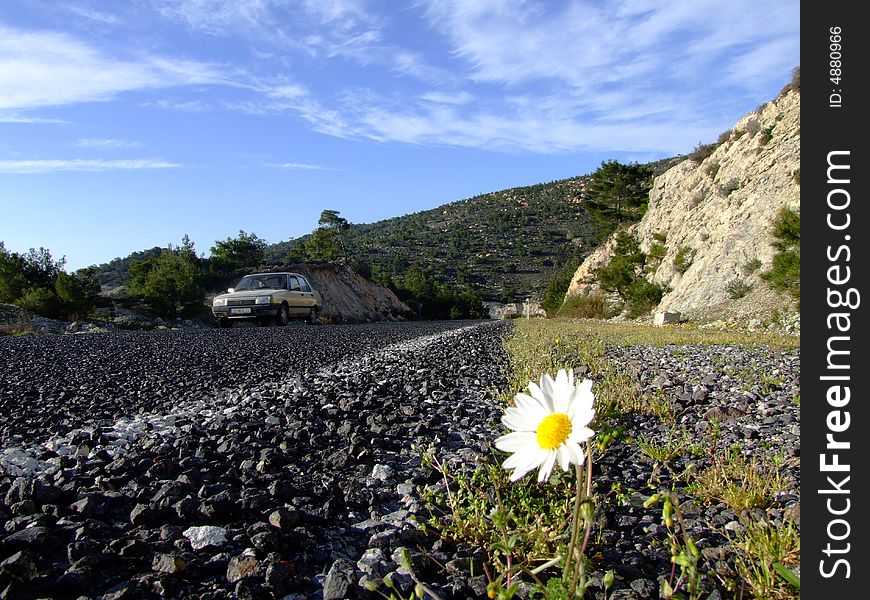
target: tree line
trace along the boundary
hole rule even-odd
[[[494,219],[478,229],[484,237],[495,231],[503,231],[496,249],[491,238],[477,244],[466,227],[452,227],[449,242],[434,261],[420,245],[420,233],[430,230],[430,221],[410,215],[406,224],[375,248],[362,244],[352,235],[368,226],[353,226],[334,209],[323,209],[316,230],[287,244],[282,263],[336,261],[347,265],[359,274],[390,288],[420,316],[437,319],[482,317],[483,311],[481,290],[489,278],[524,270],[530,262],[556,269],[547,286],[545,302],[550,313],[560,304],[573,270],[582,258],[574,250],[564,251],[565,261],[561,266],[527,248],[533,233],[549,246],[570,243],[545,227],[515,209],[506,215],[497,211],[483,217]],[[170,318],[192,316],[207,311],[204,302],[207,291],[222,290],[234,279],[265,265],[268,243],[254,234],[240,230],[238,236],[216,241],[208,256],[198,256],[191,240],[186,234],[179,245],[147,250],[102,266],[103,270],[92,267],[69,274],[64,271],[65,259],[55,261],[44,247],[24,254],[8,253],[0,241],[0,302],[11,303],[41,315],[57,318],[81,318],[91,312],[100,292],[101,277],[106,285],[125,283],[130,296],[145,300],[158,315]],[[569,209],[587,214],[587,218],[570,217],[602,239],[624,224],[639,220],[646,208],[653,172],[649,166],[606,161],[588,179],[581,206]],[[542,184],[528,188],[550,210],[571,204],[547,196],[549,188]],[[455,203],[459,210],[467,210],[462,203]],[[507,216],[511,228],[503,230]]]

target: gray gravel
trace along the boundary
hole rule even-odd
[[[0,434],[0,595],[4,598],[216,598],[378,598],[360,585],[389,574],[408,596],[413,582],[398,566],[401,548],[411,548],[416,573],[445,599],[485,596],[485,578],[438,566],[449,563],[454,567],[485,558],[479,550],[425,536],[415,522],[438,510],[421,502],[420,486],[438,483],[438,475],[423,468],[414,444],[436,444],[444,461],[472,466],[501,429],[494,391],[505,387],[507,360],[500,343],[511,327],[508,322],[459,322],[161,332],[0,339]],[[751,456],[769,452],[785,458],[781,473],[789,485],[763,514],[776,523],[798,507],[799,471],[799,353],[771,352],[762,348],[693,346],[654,348],[641,346],[608,350],[608,357],[630,374],[639,390],[671,397],[678,425],[703,440],[716,422],[719,449],[736,445]],[[619,482],[627,501],[603,503],[593,578],[614,568],[617,581],[608,598],[658,598],[659,578],[671,572],[658,510],[642,508],[653,473],[682,470],[688,457],[658,466],[631,444],[616,442],[596,463],[595,483],[602,494]],[[713,569],[725,569],[730,556],[720,529],[734,526],[738,517],[722,505],[708,507],[686,502],[692,533]],[[622,423],[628,436],[662,440],[668,433],[656,420],[638,418]],[[727,597],[711,576],[706,595]],[[593,584],[587,597],[603,597],[603,591]],[[710,457],[694,457],[699,469],[709,464]]]

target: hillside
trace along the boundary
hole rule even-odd
[[[692,321],[730,320],[742,322],[775,320],[798,311],[789,295],[774,292],[761,275],[771,269],[775,252],[773,235],[774,224],[782,208],[800,211],[800,91],[789,87],[777,98],[745,116],[720,137],[720,142],[711,153],[682,161],[654,180],[648,210],[642,219],[628,230],[647,254],[656,243],[664,246],[663,255],[648,279],[667,290],[656,310],[677,311]],[[612,259],[615,240],[612,236],[607,242],[590,254],[575,273],[566,298],[593,294],[599,289],[595,272]]]
[[[568,265],[579,264],[603,236],[582,203],[589,176],[585,175],[552,182],[494,192],[447,204],[429,210],[372,223],[352,225],[345,238],[349,254],[353,259],[370,265],[373,273],[401,274],[415,263],[445,282],[466,282],[475,286],[486,300],[518,300],[529,294],[540,297],[553,271]],[[266,251],[267,262],[279,263],[291,248],[303,237],[269,246]],[[655,173],[659,174],[682,159],[672,158],[649,164]]]

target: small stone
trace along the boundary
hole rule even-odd
[[[272,512],[269,516],[269,523],[275,527],[283,531],[290,531],[296,526],[299,521],[299,513],[297,510],[285,508],[281,508]]]
[[[244,554],[243,555],[231,558],[227,567],[226,578],[231,583],[235,583],[245,578],[255,575],[259,566],[259,562],[255,556]]]
[[[30,553],[26,551],[19,551],[4,560],[0,563],[0,572],[6,573],[17,580],[27,582],[33,580],[37,575],[37,568],[34,560]]]
[[[355,567],[353,563],[346,559],[342,558],[335,561],[330,568],[324,581],[323,588],[323,600],[342,600],[348,597],[348,592],[355,580]]]
[[[393,468],[387,465],[380,464],[376,464],[373,468],[371,475],[372,478],[379,481],[385,481],[393,477],[395,472]]]
[[[10,549],[24,549],[42,546],[48,537],[48,529],[44,527],[28,527],[10,535],[4,539],[2,545]]]
[[[152,570],[159,573],[176,574],[180,574],[186,570],[186,562],[181,558],[177,556],[163,553],[158,553],[154,558],[152,564]]]
[[[211,526],[201,526],[197,527],[191,527],[183,531],[183,536],[189,540],[193,550],[197,551],[205,547],[210,546],[221,547],[226,541],[227,530],[223,527]]]
[[[251,536],[251,544],[258,550],[265,552],[269,552],[276,549],[279,545],[280,541],[277,535],[271,531],[263,532]]]
[[[68,559],[71,564],[85,557],[96,553],[99,551],[99,547],[95,541],[87,538],[84,538],[80,540],[72,543],[67,546],[67,555]]]

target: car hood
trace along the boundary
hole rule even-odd
[[[266,289],[249,290],[220,294],[214,298],[238,299],[242,299],[255,298],[259,296],[269,295],[277,291],[277,290],[270,288],[264,288]]]

